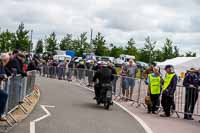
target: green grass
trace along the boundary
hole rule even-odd
[[[141,72],[139,68],[138,71],[136,74],[136,78],[141,78]],[[117,75],[120,75],[121,67],[116,67]]]

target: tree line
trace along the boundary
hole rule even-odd
[[[195,57],[196,53],[189,51],[185,53],[185,55],[180,54],[180,51],[178,47],[173,45],[173,42],[167,37],[162,47],[160,48],[157,47],[157,41],[153,41],[149,36],[145,38],[144,47],[140,48],[136,47],[136,43],[134,38],[130,38],[127,43],[121,46],[114,45],[114,43],[108,44],[104,36],[100,33],[97,34],[94,39],[88,42],[87,32],[82,33],[76,38],[71,34],[67,34],[59,41],[57,40],[56,33],[52,32],[50,35],[43,39],[38,39],[34,52],[38,53],[42,53],[46,51],[50,52],[54,52],[56,50],[72,50],[76,51],[77,56],[81,56],[84,53],[94,52],[97,56],[109,56],[117,58],[122,54],[133,55],[136,57],[136,60],[145,61],[143,62],[151,63],[155,61],[159,61],[160,62],[169,59],[182,56],[191,57]],[[23,51],[30,52],[33,45],[30,36],[30,30],[25,29],[24,25],[25,24],[21,23],[15,33],[11,32],[7,30],[0,33],[0,53],[6,52],[10,52],[14,49],[18,49]]]

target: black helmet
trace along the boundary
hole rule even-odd
[[[169,68],[173,68],[173,66],[171,65],[166,65],[165,68],[165,70]]]

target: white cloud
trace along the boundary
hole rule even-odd
[[[176,0],[122,0],[70,0],[1,0],[0,9],[0,19],[1,17],[0,27],[4,29],[8,29],[14,32],[20,22],[24,22],[26,27],[34,30],[33,36],[35,41],[36,39],[43,38],[54,30],[60,38],[67,33],[71,33],[77,36],[82,32],[89,32],[92,27],[96,33],[101,31],[109,43],[113,43],[121,45],[126,44],[127,40],[131,37],[135,38],[136,42],[138,42],[138,46],[141,48],[145,37],[150,36],[155,40],[161,43],[168,37],[172,39],[176,45],[177,45],[182,49],[200,49],[199,41],[200,43],[200,12],[199,14],[200,4],[199,0],[188,1]]]

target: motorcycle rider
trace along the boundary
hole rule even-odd
[[[108,67],[107,63],[103,62],[105,63],[102,63],[102,65],[100,69],[98,69],[93,78],[93,82],[95,82],[96,83],[94,87],[95,93],[95,98],[93,99],[96,99],[100,97],[102,86],[104,84],[110,84],[112,88],[112,84],[111,84],[114,78],[112,70]],[[98,83],[97,81],[98,79]]]

